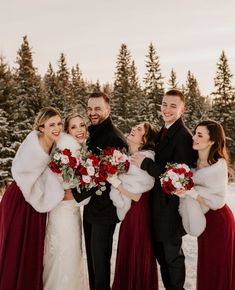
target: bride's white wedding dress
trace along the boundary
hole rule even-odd
[[[88,290],[87,271],[84,271],[84,260],[82,254],[82,227],[80,209],[76,202],[73,200],[64,200],[54,209],[48,214],[48,222],[46,232],[44,251],[44,265],[43,278],[44,290]]]

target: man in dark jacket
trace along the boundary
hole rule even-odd
[[[160,131],[157,137],[156,144],[156,149],[155,162],[148,158],[145,158],[138,153],[132,157],[132,162],[148,172],[151,176],[155,177],[155,185],[151,193],[151,214],[152,234],[156,257],[160,265],[161,274],[164,285],[167,290],[180,290],[184,289],[185,273],[184,255],[182,249],[182,237],[185,233],[182,225],[182,221],[178,211],[179,199],[176,195],[172,195],[164,193],[161,186],[159,176],[164,172],[167,162],[174,163],[187,163],[189,166],[193,164],[195,154],[192,148],[192,137],[189,131],[184,124],[181,117],[185,110],[185,98],[181,92],[177,90],[170,90],[163,97],[161,108],[161,112],[165,125]]]
[[[106,182],[106,190],[102,192],[102,196],[95,193],[97,189],[95,188],[86,192],[78,193],[76,189],[72,190],[74,198],[79,202],[90,196],[92,197],[89,202],[84,208],[84,212],[83,219],[88,268],[90,289],[93,290],[110,290],[110,263],[112,252],[112,248],[113,236],[116,225],[119,221],[116,213],[116,209],[109,197],[110,189],[110,184]],[[121,132],[114,126],[110,117],[110,104],[109,97],[103,93],[92,93],[89,97],[88,102],[87,113],[92,125],[88,126],[89,136],[87,143],[88,149],[99,156],[100,150],[109,147],[114,147],[122,149],[125,145],[125,139]]]

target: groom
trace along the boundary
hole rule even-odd
[[[110,189],[110,184],[106,182],[106,190],[100,195],[95,194],[96,188],[90,190],[79,194],[76,189],[72,190],[75,200],[80,202],[90,196],[92,197],[89,202],[84,208],[84,213],[83,220],[85,240],[87,259],[89,278],[90,290],[110,290],[110,263],[112,252],[113,235],[116,225],[119,221],[116,213],[116,209],[109,197]],[[108,147],[114,147],[121,148],[126,147],[125,139],[121,132],[114,126],[110,117],[111,110],[109,97],[105,94],[100,92],[90,94],[88,101],[87,113],[92,125],[88,126],[89,138],[87,141],[88,150],[89,150],[98,155],[100,154],[100,149],[104,149]]]
[[[164,172],[167,162],[174,163],[179,163],[183,162],[192,166],[195,154],[192,148],[192,136],[184,124],[181,117],[185,110],[185,97],[179,90],[170,90],[164,95],[161,106],[161,113],[165,124],[160,131],[157,137],[156,146],[155,162],[150,159],[145,157],[139,153],[135,154],[132,158],[132,162],[136,165],[147,171],[151,176],[155,177],[155,185],[151,192],[151,214],[152,234],[156,258],[159,262],[163,283],[167,290],[184,290],[185,272],[184,255],[182,249],[182,237],[185,233],[182,225],[182,221],[178,211],[179,203],[179,199],[176,195],[172,195],[164,193],[161,187],[159,176]]]

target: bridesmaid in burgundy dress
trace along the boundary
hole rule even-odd
[[[119,192],[132,200],[131,206],[120,226],[118,246],[117,252],[115,272],[112,290],[158,290],[158,285],[157,266],[152,244],[150,230],[149,201],[149,192],[138,193],[136,186],[133,181],[133,192],[125,187],[124,181],[116,177],[111,177],[109,181]],[[155,144],[156,130],[148,123],[143,123],[133,128],[127,138],[128,146],[130,155],[140,150],[144,153],[154,149]],[[138,168],[138,169],[141,172],[137,174],[145,174],[147,173]],[[136,176],[137,184],[140,176]],[[127,174],[127,182],[128,180],[128,172]],[[154,184],[154,179],[152,185]]]
[[[0,203],[0,290],[42,290],[42,268],[46,218],[46,213],[54,207],[63,199],[64,191],[57,178],[48,168],[48,164],[50,160],[49,153],[53,145],[54,141],[58,139],[62,130],[62,126],[60,113],[52,107],[42,109],[39,113],[35,123],[35,130],[28,135],[19,148],[12,164],[12,173],[14,180],[6,190]]]
[[[197,290],[235,290],[235,222],[233,214],[230,209],[225,203],[228,179],[228,157],[226,149],[226,141],[224,131],[221,125],[213,121],[209,120],[200,122],[197,126],[193,138],[193,148],[198,151],[198,156],[197,165],[194,171],[194,187],[189,191],[184,192],[187,198],[192,198],[199,202],[202,210],[205,214],[206,224],[206,228],[198,238],[198,253],[197,276]],[[194,216],[195,220],[197,220],[197,216]]]

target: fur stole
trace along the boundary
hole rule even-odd
[[[185,198],[180,198],[179,211],[182,217],[183,225],[187,233],[193,236],[199,236],[204,230],[206,226],[206,219],[204,215],[209,209],[216,210],[223,207],[225,203],[226,194],[227,190],[228,178],[228,172],[227,165],[225,160],[221,158],[214,164],[210,166],[201,169],[193,170],[194,176],[193,174],[194,187],[189,191],[193,191],[203,197],[207,205],[199,203],[199,202],[186,193]]]
[[[47,212],[51,210],[63,199],[64,195],[64,191],[59,181],[53,172],[48,168],[48,164],[50,161],[50,156],[44,152],[39,142],[38,137],[39,132],[34,130],[29,134],[20,146],[13,161],[12,168],[12,175],[14,179],[19,187],[26,201],[31,204],[34,209],[39,212]]]
[[[155,179],[149,175],[146,171],[132,164],[131,163],[128,172],[124,174],[119,174],[119,178],[121,181],[124,188],[133,193],[140,194],[138,193],[143,193],[150,190],[154,185],[154,183]],[[122,194],[116,189],[112,186],[111,185],[110,198],[116,207],[118,218],[121,220],[123,220],[131,205],[131,199],[126,196]],[[141,151],[142,154],[151,159],[154,160],[154,152],[152,151]]]

